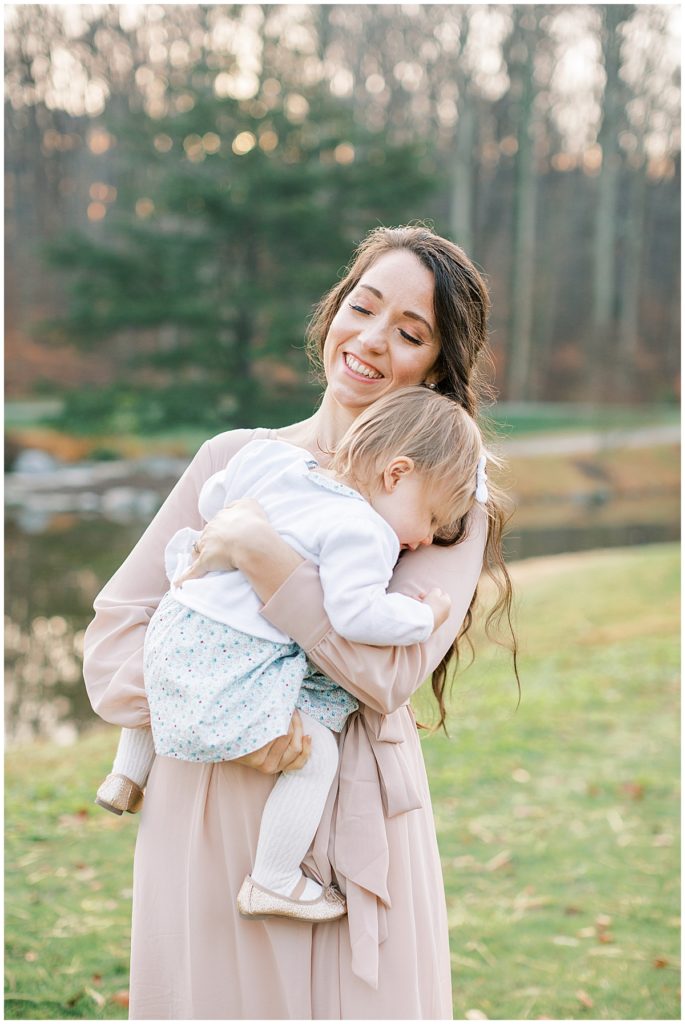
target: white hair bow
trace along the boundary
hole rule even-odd
[[[488,500],[489,494],[486,482],[487,478],[486,469],[487,456],[483,454],[478,461],[476,473],[476,487],[475,496],[477,501],[485,504]]]

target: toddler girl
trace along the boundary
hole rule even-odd
[[[260,600],[241,571],[214,572],[179,583],[191,564],[199,532],[187,527],[173,536],[164,553],[170,586],[146,629],[144,652],[145,687],[150,707],[151,729],[124,730],[112,771],[98,791],[97,802],[115,813],[138,810],[154,753],[202,763],[233,760],[286,733],[295,707],[300,711],[305,733],[312,738],[310,758],[302,769],[280,775],[265,805],[254,866],[238,893],[238,907],[243,916],[279,915],[311,921],[335,920],[346,912],[345,900],[335,886],[325,888],[303,875],[300,865],[310,847],[337,770],[338,750],[335,736],[359,703],[341,687],[308,668],[304,651],[260,615]],[[298,553],[319,565],[325,608],[334,630],[351,641],[376,645],[407,645],[424,641],[448,619],[451,600],[437,589],[419,600],[386,591],[400,551],[431,543],[436,532],[449,531],[477,500],[486,502],[485,456],[478,426],[457,402],[418,386],[397,390],[366,409],[346,432],[326,470],[306,451],[279,440],[252,440],[203,486],[198,505],[205,522],[232,501],[248,496],[259,501],[272,524]]]

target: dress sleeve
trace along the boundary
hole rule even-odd
[[[205,481],[254,435],[251,430],[237,430],[213,438],[202,446],[127,559],[94,600],[95,616],[86,631],[84,642],[84,678],[89,698],[96,713],[106,721],[134,728],[149,725],[149,711],[143,683],[143,646],[146,628],[152,615],[168,587],[164,557],[165,547],[173,535],[184,526],[202,530],[204,524],[198,508],[199,493]]]
[[[377,647],[349,642],[334,631],[324,610],[323,593],[317,568],[309,561],[302,563],[288,578],[262,609],[262,614],[273,624],[292,637],[302,647],[317,666],[366,705],[383,714],[389,714],[405,703],[443,658],[457,635],[465,618],[481,573],[487,532],[487,519],[485,511],[476,506],[471,513],[466,538],[458,544],[450,547],[428,546],[403,555],[393,575],[389,590],[415,597],[437,587],[449,594],[453,605],[447,621],[424,642],[406,646]]]

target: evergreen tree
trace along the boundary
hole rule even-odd
[[[73,396],[67,413],[84,412],[84,403],[102,417],[127,407],[133,416],[128,426],[152,428],[180,421],[214,427],[253,423],[310,411],[315,392],[304,389],[303,329],[313,304],[334,281],[355,244],[370,227],[422,217],[422,202],[436,186],[436,172],[421,144],[385,145],[383,136],[356,123],[351,105],[334,98],[320,85],[291,92],[267,78],[258,97],[245,101],[215,95],[212,71],[195,68],[190,90],[186,82],[168,94],[170,114],[156,119],[141,111],[130,111],[109,127],[117,140],[112,172],[118,195],[103,223],[88,236],[73,233],[50,247],[50,259],[68,273],[70,301],[67,315],[49,326],[53,336],[89,347],[115,343],[122,358],[122,378],[108,395]]]

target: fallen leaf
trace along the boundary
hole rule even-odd
[[[532,805],[515,805],[513,809],[514,818],[539,818],[545,816],[545,811],[540,807]]]
[[[595,923],[598,929],[602,929],[606,928],[611,925],[612,919],[610,916],[602,914],[598,914],[595,920]]]
[[[495,871],[511,863],[511,852],[507,850],[503,850],[486,863],[486,870],[491,871]]]
[[[485,1020],[489,1019],[485,1013],[478,1009],[470,1009],[465,1012],[465,1019],[474,1020]]]
[[[622,783],[620,787],[621,791],[622,792],[631,799],[638,800],[643,798],[645,790],[644,785],[632,781]]]
[[[579,945],[578,939],[568,936],[554,936],[551,941],[556,945],[573,947]]]
[[[129,990],[119,990],[110,997],[110,1001],[124,1007],[129,1007]]]
[[[525,783],[529,782],[531,777],[529,772],[524,768],[518,768],[511,772],[511,778],[515,781],[521,783]]]
[[[38,954],[33,951],[29,951],[25,954],[24,959],[29,962],[35,962],[38,958]]]
[[[596,933],[596,929],[591,926],[578,930],[577,934],[579,938],[590,938],[595,937]]]
[[[95,878],[97,873],[93,868],[86,865],[77,865],[75,872],[75,876],[79,882],[83,882],[90,881]]]
[[[105,1005],[106,1001],[105,997],[100,993],[91,988],[86,987],[84,991],[95,1003],[99,1010]]]
[[[619,812],[615,809],[611,809],[607,813],[606,817],[609,825],[614,833],[619,834],[625,828],[625,824]]]
[[[668,966],[669,961],[664,957],[656,957],[653,962],[653,966],[657,968],[664,968]]]
[[[94,985],[98,985],[101,984],[102,980],[102,976],[97,973],[92,975],[91,980]]]
[[[582,990],[577,990],[575,994],[580,1003],[587,1008],[592,1008],[594,1004],[592,999],[586,991]]]
[[[79,811],[73,814],[65,814],[60,816],[58,820],[58,826],[65,828],[70,828],[81,827],[87,821],[89,816],[87,811]]]
[[[599,931],[597,937],[598,941],[602,943],[613,943],[614,941],[613,935],[611,933],[604,931]]]
[[[581,909],[573,905],[565,907],[564,912],[567,915],[572,915],[579,914],[583,911]]]

